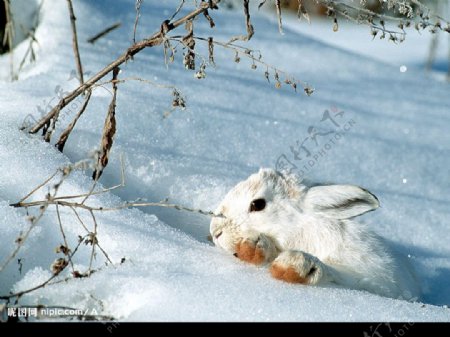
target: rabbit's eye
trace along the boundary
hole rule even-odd
[[[261,198],[262,199],[256,199],[251,202],[249,211],[252,212],[256,212],[264,210],[266,206],[266,200]]]

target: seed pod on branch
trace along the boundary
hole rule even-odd
[[[208,40],[208,56],[209,62],[211,65],[215,65],[214,56],[214,42],[213,37],[209,37]]]
[[[183,45],[187,48],[184,54],[184,58],[183,63],[186,69],[193,70],[195,70],[195,52],[194,54],[195,42],[193,36],[193,21],[189,19],[186,23],[186,25],[187,35],[183,37],[182,41]]]
[[[53,274],[56,275],[57,275],[65,269],[68,264],[68,262],[66,259],[62,258],[58,258],[52,263],[51,268]]]
[[[178,108],[185,109],[186,107],[186,102],[185,100],[178,90],[174,88],[172,93],[173,97],[172,105],[174,108]]]
[[[117,90],[117,78],[120,68],[116,67],[113,71],[112,86],[113,84],[113,95],[104,124],[102,137],[101,142],[101,147],[97,162],[96,167],[93,173],[93,179],[97,181],[100,177],[105,167],[107,166],[109,158],[109,154],[113,144],[113,139],[115,135],[116,131],[116,124],[115,113]]]

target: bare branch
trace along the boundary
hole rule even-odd
[[[117,22],[106,28],[100,32],[88,39],[87,38],[87,42],[93,44],[99,39],[103,37],[112,31],[120,27],[121,26],[121,22]]]
[[[210,24],[210,28],[214,28],[215,27],[215,23],[211,16],[209,14],[208,10],[205,10],[203,13],[205,17],[209,23]]]
[[[59,281],[52,283],[51,282],[60,275],[63,270],[67,267],[67,266],[68,265],[64,266],[56,272],[49,278],[45,281],[31,288],[21,291],[18,292],[0,296],[0,299],[7,300],[13,298],[19,298],[24,295],[45,287],[48,285],[52,284],[59,283]],[[79,241],[78,245],[77,245],[72,253],[71,252],[70,259],[71,259],[77,251],[83,241]],[[66,281],[72,278],[71,276],[71,278],[67,278],[62,281]]]
[[[59,139],[55,145],[55,147],[57,147],[60,152],[63,152],[64,147],[67,140],[70,134],[74,128],[77,122],[81,116],[84,112],[89,102],[92,92],[91,90],[87,90],[87,94],[86,94],[84,102],[82,106],[77,114],[74,119],[61,134]]]
[[[240,58],[239,55],[249,58],[252,62],[252,68],[256,70],[256,64],[260,64],[266,68],[272,70],[275,76],[279,76],[277,75],[280,74],[284,75],[285,79],[285,83],[289,85],[296,91],[298,85],[302,86],[304,92],[309,96],[315,91],[308,83],[297,79],[291,76],[286,72],[272,65],[267,63],[262,60],[262,56],[260,52],[256,50],[251,50],[242,46],[228,42],[226,43],[215,40],[209,41],[211,40],[200,37],[194,37],[194,39],[207,42],[208,44],[212,43],[221,47],[235,51],[235,62],[240,62]],[[266,71],[265,74],[266,79],[268,79],[268,71]],[[172,40],[175,40],[180,37],[173,37]]]
[[[81,60],[79,51],[77,34],[76,25],[76,19],[73,8],[72,2],[71,0],[67,0],[68,7],[70,15],[72,34],[72,39],[73,49],[75,57],[76,65],[79,78],[80,85],[83,85],[84,81],[83,76],[83,72]]]
[[[91,234],[87,227],[82,220],[75,207],[71,206],[70,206],[76,217],[80,223],[87,233],[88,235]],[[112,260],[109,257],[105,250],[102,248],[97,239],[96,245],[97,245],[107,260],[112,264],[113,264]],[[91,214],[92,216],[92,213]]]
[[[57,274],[53,274],[50,278],[40,284],[26,290],[18,292],[0,296],[0,299],[7,300],[13,298],[19,298],[24,295],[28,293],[32,292],[38,289],[43,288],[47,285],[59,275]]]
[[[53,275],[43,282],[31,288],[11,294],[0,296],[0,299],[8,300],[12,298],[18,299],[22,296],[44,287],[63,282],[76,278],[86,277],[103,268],[93,269],[94,260],[96,256],[96,248],[97,246],[110,264],[114,264],[104,249],[100,245],[97,237],[99,228],[95,214],[95,212],[111,211],[133,207],[155,206],[166,207],[198,213],[205,215],[212,216],[223,217],[223,215],[190,208],[164,202],[153,203],[151,202],[127,202],[118,206],[109,208],[99,207],[93,207],[85,204],[84,201],[91,196],[95,194],[106,193],[117,187],[125,185],[123,160],[121,157],[121,171],[122,179],[121,184],[99,191],[93,192],[93,188],[86,194],[63,196],[57,197],[57,193],[60,187],[72,171],[76,168],[85,167],[84,161],[58,169],[54,175],[46,179],[44,183],[40,184],[17,203],[9,205],[15,207],[39,207],[40,213],[38,217],[32,217],[30,226],[25,234],[20,236],[17,241],[18,245],[0,268],[0,273],[17,254],[20,248],[26,240],[34,226],[42,217],[50,205],[55,205],[56,209],[57,219],[64,244],[58,247],[57,253],[61,252],[68,258],[57,258],[51,267]],[[79,222],[87,234],[83,237],[79,236],[78,244],[73,251],[70,250],[68,242],[61,217],[60,207],[69,207],[74,213]],[[89,262],[89,266],[87,272],[81,273],[74,269],[73,258],[82,243],[89,244],[92,246]],[[53,194],[47,194],[46,200],[26,202],[24,201],[45,185],[51,181],[58,172],[62,173],[61,179],[53,185]],[[78,211],[80,209],[88,211],[93,223],[93,229],[91,232],[82,219]],[[66,269],[70,263],[72,271],[72,276],[62,279],[56,280],[57,276]],[[83,203],[68,201],[69,199],[84,197]]]
[[[90,232],[87,227],[82,220],[80,216],[75,207],[71,206],[69,206],[70,208],[74,213],[76,217],[80,223],[87,233],[91,233]]]
[[[21,234],[16,240],[17,247],[16,245],[16,247],[3,263],[0,267],[0,272],[2,272],[10,262],[14,259],[29,236],[29,235],[37,223],[42,217],[46,210],[48,206],[48,204],[44,202],[44,203],[40,204],[41,208],[38,217],[29,219],[31,223],[30,225],[24,234]]]
[[[124,187],[125,185],[125,178],[124,167],[123,158],[124,157],[120,156],[121,166],[121,183],[112,187],[100,190],[101,191],[94,192],[94,190],[97,185],[98,180],[94,180],[94,183],[93,183],[91,188],[88,193],[79,195],[69,196],[65,196],[61,197],[58,199],[77,198],[83,198],[83,199],[80,204],[84,204],[87,199],[92,195],[105,193],[111,191],[120,187]],[[55,198],[56,201],[58,198]]]
[[[20,203],[24,201],[28,198],[38,190],[44,186],[57,175],[60,171],[61,170],[56,170],[52,175],[37,186],[25,196],[17,203]]]
[[[145,48],[152,47],[161,44],[163,41],[163,32],[160,30],[148,38],[134,44],[128,48],[126,52],[90,78],[81,85],[59,101],[57,105],[45,116],[32,127],[29,132],[33,134],[36,133],[50,123],[52,119],[56,118],[60,110],[61,110],[76,98],[117,67],[124,63]],[[206,2],[201,2],[199,7],[173,23],[167,26],[169,32],[195,17],[204,12],[210,5]],[[216,4],[221,0],[214,0],[213,3]]]
[[[10,204],[10,206],[15,207],[33,207],[40,206],[46,203],[53,205],[57,205],[76,208],[84,209],[90,211],[98,211],[102,212],[107,211],[115,211],[132,207],[147,207],[151,206],[156,207],[173,208],[173,209],[197,213],[207,216],[216,217],[223,217],[223,215],[215,213],[211,211],[204,211],[202,210],[164,202],[127,202],[123,204],[117,206],[111,207],[96,207],[76,202],[70,202],[60,199],[61,200],[41,201],[26,202]],[[67,197],[68,200],[71,197]]]
[[[176,17],[183,7],[185,3],[185,0],[181,0],[180,4],[179,5],[175,11],[172,15],[168,20],[169,22],[173,20]]]

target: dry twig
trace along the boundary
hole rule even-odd
[[[130,48],[114,61],[94,75],[88,80],[60,100],[57,105],[32,127],[29,132],[33,134],[50,125],[49,123],[58,117],[60,111],[76,98],[116,68],[128,60],[141,51],[146,48],[153,47],[162,43],[164,39],[163,38],[166,33],[178,27],[202,13],[209,8],[210,4],[206,2],[201,2],[199,7],[172,23],[166,25],[167,27],[167,32],[159,31],[155,33],[150,37],[134,44]],[[212,2],[216,5],[221,0],[213,0]]]
[[[61,134],[59,139],[55,145],[55,147],[57,147],[60,152],[63,152],[64,147],[67,140],[70,134],[74,128],[77,122],[81,116],[84,112],[88,104],[91,97],[92,92],[91,90],[87,90],[87,94],[86,94],[84,102],[74,119]]]
[[[83,70],[80,56],[78,44],[78,40],[76,26],[76,19],[73,8],[72,1],[73,0],[67,0],[68,7],[70,16],[72,33],[72,40],[73,48],[76,64],[80,85],[83,85],[84,81],[83,74]]]
[[[88,193],[82,194],[62,196],[56,196],[60,187],[74,169],[87,167],[84,161],[57,170],[56,172],[35,188],[18,202],[10,205],[14,207],[26,208],[39,207],[40,215],[32,220],[32,224],[24,235],[20,235],[20,241],[17,248],[13,252],[0,269],[0,273],[8,263],[17,255],[19,248],[23,245],[32,229],[41,218],[50,205],[55,205],[59,227],[64,244],[57,248],[57,253],[62,253],[68,258],[60,258],[56,259],[52,266],[53,275],[43,282],[31,288],[18,292],[0,296],[0,299],[9,300],[12,298],[20,299],[21,296],[50,285],[68,281],[74,278],[88,277],[93,273],[102,269],[102,268],[93,269],[93,263],[96,256],[96,248],[97,246],[110,264],[114,265],[105,250],[101,247],[97,236],[98,232],[98,223],[94,212],[114,211],[131,207],[143,207],[152,206],[165,207],[197,213],[209,216],[223,217],[223,215],[197,209],[182,206],[165,202],[126,202],[114,207],[94,207],[88,205],[84,202],[94,195],[106,193],[125,185],[123,162],[121,171],[122,177],[121,183],[112,187],[95,192],[92,187]],[[69,207],[73,212],[81,225],[86,232],[85,236],[79,236],[78,243],[74,249],[70,249],[67,237],[63,228],[63,223],[60,212],[60,207]],[[92,245],[88,269],[84,274],[74,269],[73,258],[79,249],[82,243]],[[25,201],[40,189],[49,183],[58,173],[62,174],[61,180],[52,185],[54,190],[52,194],[48,194],[45,200],[32,201],[28,202]],[[86,210],[89,214],[92,220],[94,230],[90,231],[79,214],[78,210]],[[56,278],[66,269],[69,263],[72,269],[72,276],[57,280]],[[82,202],[72,201],[68,200],[80,199],[83,198]],[[96,182],[92,185],[95,186]]]
[[[120,27],[121,26],[121,22],[117,22],[106,28],[100,32],[88,39],[87,38],[87,42],[93,44],[99,39],[103,37],[112,31]]]

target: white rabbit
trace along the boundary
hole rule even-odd
[[[408,267],[408,261],[399,261],[380,238],[363,224],[348,220],[379,207],[378,199],[368,191],[357,186],[345,185],[316,186],[310,188],[298,183],[292,175],[284,176],[280,173],[271,169],[260,169],[260,171],[234,187],[226,196],[214,213],[223,215],[214,217],[210,224],[210,231],[214,244],[243,260],[257,265],[270,264],[270,271],[273,277],[289,282],[312,285],[329,282],[350,288],[365,290],[388,297],[416,300],[420,297],[419,286],[412,271]]]

